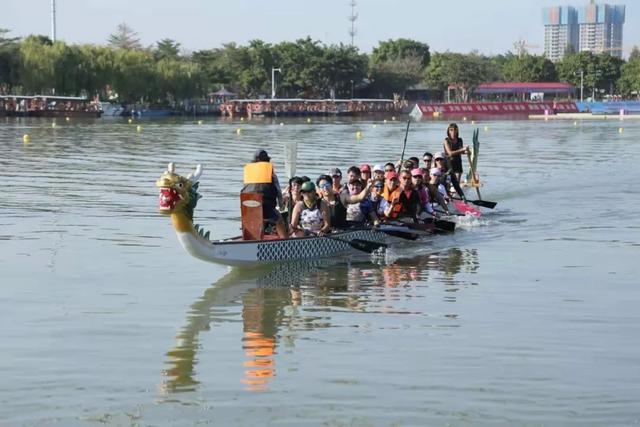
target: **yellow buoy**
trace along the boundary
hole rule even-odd
[[[623,133],[624,132],[624,128],[622,127],[621,126],[618,130],[619,133]]]
[[[139,125],[136,127],[136,131],[138,132],[142,132],[143,129],[141,125]]]
[[[131,118],[130,119],[129,117],[128,122],[130,125],[133,121],[133,119]]]
[[[311,123],[311,118],[307,118],[307,123]]]
[[[52,128],[55,128],[56,127],[56,123],[54,121],[51,125]]]
[[[356,134],[356,139],[361,139],[362,137],[362,133],[361,131],[357,131]]]
[[[280,122],[280,126],[284,126],[284,123],[282,122]]]
[[[67,122],[71,119],[69,117],[65,117],[65,119]]]
[[[241,128],[237,128],[236,130],[236,134],[239,135],[242,133],[242,129]]]
[[[244,121],[244,117],[242,117],[241,116],[240,121]]]
[[[23,137],[23,143],[27,144],[28,143],[30,142],[30,135],[28,134],[24,134]]]
[[[198,125],[202,125],[203,123],[202,119],[201,121],[200,119],[198,122]]]

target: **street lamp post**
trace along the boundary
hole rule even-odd
[[[581,69],[580,74],[581,79],[580,88],[580,101],[583,102],[583,98],[584,80],[584,71],[585,70]]]
[[[275,72],[277,71],[281,73],[281,68],[273,68],[272,66],[272,80],[272,88],[271,99],[274,99],[276,94],[275,83]]]

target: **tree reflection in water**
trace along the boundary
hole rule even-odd
[[[370,262],[355,263],[342,260],[327,260],[279,264],[259,269],[234,269],[207,289],[202,297],[192,304],[185,324],[176,337],[176,345],[167,352],[167,368],[163,372],[162,393],[167,394],[196,390],[199,384],[194,370],[200,348],[198,337],[201,332],[210,330],[212,322],[224,322],[224,316],[216,315],[216,310],[242,305],[241,315],[243,327],[242,346],[244,353],[244,376],[240,380],[248,391],[266,391],[276,374],[277,346],[282,345],[293,347],[297,336],[305,331],[331,327],[331,311],[326,308],[373,313],[380,312],[389,313],[395,311],[394,301],[407,297],[407,290],[416,283],[429,283],[431,274],[439,274],[439,280],[447,286],[446,292],[455,292],[472,282],[465,282],[457,277],[460,273],[474,274],[479,268],[478,255],[474,249],[454,249],[445,252],[410,258],[399,259],[389,264],[378,265]],[[455,301],[454,296],[447,296],[446,300]]]

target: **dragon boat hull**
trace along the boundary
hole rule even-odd
[[[209,241],[190,232],[178,232],[177,235],[180,242],[186,251],[193,256],[205,261],[227,265],[234,266],[290,261],[336,257],[359,252],[350,243],[355,239],[370,242],[389,244],[400,240],[380,231],[363,229],[339,232],[326,236],[316,236],[296,238],[265,240],[243,240],[239,238],[227,240]]]

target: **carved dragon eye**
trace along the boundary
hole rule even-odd
[[[180,188],[184,187],[183,186],[183,183],[181,182],[180,182],[176,185]]]

